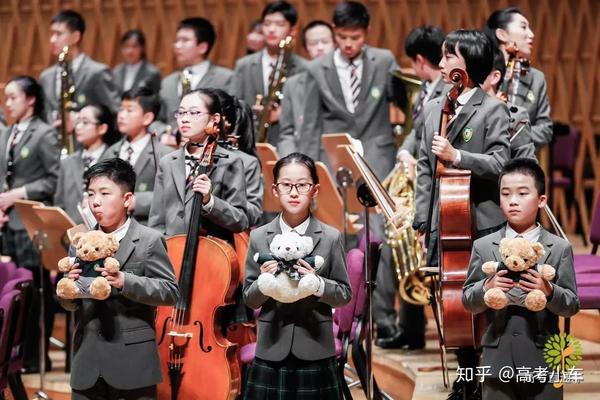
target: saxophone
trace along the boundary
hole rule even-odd
[[[61,153],[61,159],[74,152],[74,146],[73,135],[68,130],[66,122],[70,112],[73,109],[75,88],[72,79],[67,60],[67,58],[69,51],[69,47],[65,46],[58,56],[58,66],[60,73],[60,82],[61,82],[59,103],[60,107],[60,113],[61,125],[59,133],[60,141],[63,145]]]
[[[403,163],[398,163],[392,171],[385,179],[382,184],[392,197],[401,198],[401,203],[408,211],[400,216],[401,222],[395,225],[404,227],[398,230],[393,229],[388,223],[385,230],[386,241],[390,247],[399,283],[399,294],[408,303],[419,305],[428,305],[430,301],[431,285],[431,278],[426,276],[418,269],[425,264],[424,252],[415,231],[412,227],[412,221],[414,217],[415,207],[414,182],[409,179],[408,167]]]
[[[271,105],[276,103],[280,103],[283,97],[282,90],[285,82],[287,78],[289,62],[292,51],[292,37],[288,36],[279,42],[279,52],[269,85],[268,93],[266,97],[260,94],[256,95],[255,106],[263,106],[262,111],[257,117],[258,142],[268,142],[268,130],[270,126],[269,118]]]

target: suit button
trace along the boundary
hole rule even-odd
[[[519,336],[520,334],[520,332],[513,332],[513,336]]]
[[[101,332],[99,329],[98,334],[101,338],[103,335],[102,336],[102,331]]]

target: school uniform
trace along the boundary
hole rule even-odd
[[[306,97],[305,88],[307,76],[306,71],[293,76],[286,81],[283,90],[283,98],[281,104],[281,115],[279,123],[280,129],[280,137],[277,146],[277,152],[280,157],[284,157],[294,152],[298,151],[300,139],[301,126],[304,120],[304,112]]]
[[[325,133],[347,133],[362,142],[365,159],[379,179],[383,179],[393,166],[395,157],[394,138],[389,118],[389,102],[395,99],[391,73],[398,68],[394,55],[388,50],[365,46],[361,54],[353,63],[356,69],[356,80],[353,80],[352,67],[349,61],[344,59],[338,49],[308,64],[305,91],[306,99],[298,150],[316,160],[327,160],[321,144],[321,135]],[[282,136],[294,135],[293,129],[282,132]]]
[[[135,208],[133,214],[137,221],[143,225],[147,225],[153,196],[154,185],[157,169],[156,162],[163,156],[173,151],[173,149],[160,143],[154,139],[148,133],[144,137],[133,143],[128,143],[126,136],[114,144],[102,155],[101,160],[112,158],[120,158],[131,163],[136,174],[135,199]]]
[[[82,53],[69,63],[72,80],[75,89],[73,100],[79,109],[90,104],[103,104],[116,114],[120,103],[119,91],[113,79],[113,76],[107,66],[94,60],[85,53]],[[56,64],[42,71],[39,82],[43,89],[45,102],[45,119],[49,124],[56,119],[60,111],[60,71],[57,64]]]
[[[233,73],[230,69],[219,66],[207,60],[197,64],[186,68],[191,75],[191,86],[192,90],[203,88],[213,88],[228,91]],[[179,107],[182,95],[182,86],[181,82],[182,76],[182,71],[176,71],[164,78],[161,83],[159,95],[161,102],[161,107],[160,120],[170,125],[174,129],[178,128],[174,115]]]
[[[103,302],[89,299],[77,300],[61,300],[61,305],[68,310],[75,311],[74,349],[71,372],[70,384],[73,390],[73,399],[154,399],[156,395],[156,385],[162,381],[160,363],[156,341],[155,320],[156,307],[173,305],[177,301],[179,294],[174,272],[166,250],[166,244],[161,234],[130,219],[113,233],[120,242],[116,257],[125,276],[122,290],[113,288],[110,297]]]
[[[523,107],[527,110],[531,124],[531,137],[537,149],[551,142],[553,134],[553,125],[550,115],[551,111],[549,99],[547,93],[547,84],[543,72],[535,68],[531,67],[526,75],[522,76],[519,81],[519,85],[517,89],[517,95],[513,102],[514,105]]]
[[[246,206],[246,210],[249,226],[252,227],[258,224],[263,213],[262,206],[264,191],[264,186],[260,162],[257,157],[247,154],[242,151],[236,151],[236,155],[241,159],[245,174],[246,192],[247,203]]]
[[[100,160],[108,147],[105,143],[103,145],[93,151],[89,151],[85,149],[79,150],[60,161],[60,167],[56,190],[54,197],[54,205],[63,209],[76,224],[82,224],[83,220],[77,206],[82,204],[83,196],[86,189],[83,177],[86,171]]]
[[[160,89],[161,79],[160,70],[154,65],[145,60],[142,60],[137,63],[132,65],[132,64],[121,63],[112,69],[112,74],[120,92],[123,93],[131,89],[141,87],[146,87],[150,89],[155,93],[158,93]]]
[[[256,104],[256,95],[268,96],[269,82],[275,60],[269,56],[265,48],[261,51],[250,54],[239,59],[236,63],[230,89],[231,94],[251,105]],[[291,54],[287,68],[287,77],[288,79],[304,70],[306,66],[306,60],[296,54]],[[279,141],[280,133],[280,123],[274,123],[268,129],[268,142],[276,147]],[[285,82],[284,87],[288,84]]]
[[[539,312],[532,312],[521,306],[509,306],[501,310],[488,309],[484,301],[486,275],[480,268],[485,261],[501,261],[499,246],[501,239],[507,237],[515,237],[516,233],[508,226],[497,232],[475,241],[468,270],[468,277],[464,285],[462,301],[465,307],[474,314],[486,313],[490,322],[482,339],[483,352],[480,365],[490,367],[490,375],[483,383],[483,399],[562,399],[562,390],[555,389],[551,384],[529,383],[518,384],[512,378],[510,383],[502,383],[498,380],[501,367],[512,367],[514,372],[519,367],[527,367],[532,371],[537,367],[552,369],[544,360],[543,353],[544,346],[551,336],[559,333],[558,316],[570,317],[577,313],[579,309],[573,261],[572,248],[568,242],[552,234],[539,225],[537,228],[524,234],[525,239],[543,244],[546,254],[539,264],[548,264],[556,268],[556,276],[551,283],[553,290],[545,309]]]
[[[311,216],[302,224],[293,229],[299,233],[309,236],[313,239],[314,248],[311,254],[324,256],[325,262],[317,273],[321,280],[321,285],[316,294],[292,303],[281,303],[262,294],[258,288],[257,279],[260,273],[260,265],[254,261],[253,256],[256,252],[269,253],[269,245],[275,235],[292,230],[279,216],[270,223],[251,231],[243,291],[246,304],[251,308],[260,309],[255,358],[248,373],[244,398],[251,399],[301,398],[306,399],[341,399],[341,385],[335,362],[335,349],[332,324],[332,308],[344,306],[352,297],[345,265],[345,259],[341,235],[338,231]]]
[[[236,152],[218,146],[212,167],[208,169],[207,174],[212,183],[212,200],[203,207],[203,213],[200,227],[209,234],[223,239],[232,243],[232,233],[241,232],[248,229],[247,204],[245,174],[242,160],[237,156]],[[151,207],[148,225],[169,237],[170,236],[187,233],[190,221],[194,192],[186,181],[191,169],[190,164],[195,161],[187,159],[190,155],[184,147],[161,158],[154,186],[154,194]]]

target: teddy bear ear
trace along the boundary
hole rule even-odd
[[[540,257],[540,258],[545,255],[545,250],[542,244],[538,242],[537,242],[532,245],[532,246],[538,257]]]
[[[113,234],[109,234],[108,237],[109,240],[112,248],[112,251],[114,251],[118,248],[118,244],[119,244],[117,239],[115,235]]]
[[[74,234],[71,240],[71,242],[73,246],[77,246],[79,242],[83,236],[83,234],[82,232],[78,232]]]
[[[302,244],[307,248],[312,248],[313,246],[313,241],[311,237],[309,236],[303,236],[302,239]]]

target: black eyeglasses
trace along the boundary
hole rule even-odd
[[[199,119],[201,115],[208,114],[206,115],[210,114],[208,112],[196,111],[193,110],[189,111],[183,110],[179,110],[174,113],[174,118],[177,119],[183,118],[187,116],[191,119]]]
[[[277,189],[280,194],[290,194],[295,187],[298,194],[305,194],[309,193],[312,188],[315,185],[311,183],[299,183],[295,184],[289,183],[277,183],[273,185],[275,185]]]

